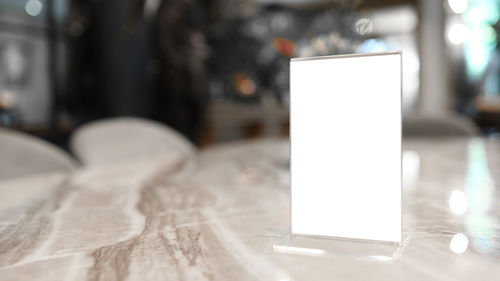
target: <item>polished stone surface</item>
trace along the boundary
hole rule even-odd
[[[388,259],[369,259],[340,252],[335,255],[324,255],[320,252],[276,251],[276,244],[289,233],[289,200],[288,143],[280,140],[235,143],[211,148],[174,167],[151,161],[82,169],[71,174],[53,173],[0,181],[0,280],[320,280],[500,280],[500,232],[497,184],[500,179],[500,142],[476,139],[404,140],[403,166],[403,231],[408,243],[398,255]]]

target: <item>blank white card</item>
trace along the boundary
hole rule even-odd
[[[401,63],[401,52],[384,53],[292,59],[290,65],[291,118],[291,226],[293,234],[300,234],[396,242],[401,242]]]

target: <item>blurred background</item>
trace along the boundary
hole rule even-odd
[[[200,147],[238,139],[288,135],[289,73],[289,58],[298,57],[403,50],[403,106],[405,135],[478,134],[489,137],[500,135],[500,53],[498,43],[500,0],[279,0],[1,0],[0,5],[0,126],[19,130],[45,139],[67,150],[71,134],[80,126],[92,121],[119,116],[135,116],[154,120],[172,127]]]

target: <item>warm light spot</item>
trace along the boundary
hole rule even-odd
[[[461,254],[465,252],[467,250],[469,242],[467,236],[462,233],[456,233],[452,238],[449,246],[451,251],[455,252],[453,253]]]
[[[451,211],[455,214],[460,215],[464,214],[467,210],[469,205],[467,199],[463,191],[461,191],[456,190],[452,192],[448,201]]]
[[[243,74],[237,74],[235,78],[235,84],[237,91],[241,94],[245,96],[249,96],[255,94],[256,90],[256,85],[253,81]]]
[[[7,91],[2,91],[4,92],[0,93],[0,108],[6,108],[4,109],[11,108],[13,104],[13,96],[11,92]]]
[[[277,38],[273,41],[273,45],[277,51],[278,50],[283,56],[287,57],[291,57],[294,55],[295,51],[295,44],[291,41],[287,39],[283,38]]]

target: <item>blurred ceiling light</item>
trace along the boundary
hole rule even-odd
[[[361,18],[356,21],[355,26],[357,33],[359,33],[361,35],[365,35],[369,34],[373,32],[373,24],[371,20],[367,18]]]
[[[468,6],[468,0],[448,0],[448,4],[450,8],[454,13],[459,14],[463,13],[467,10]]]
[[[468,202],[465,195],[463,191],[460,191],[456,190],[452,192],[448,201],[450,209],[454,214],[461,215],[465,213],[467,211],[468,207]]]
[[[461,23],[454,23],[449,29],[447,35],[449,42],[455,45],[457,45],[461,44],[465,41],[467,33],[467,29],[465,25]]]
[[[462,233],[456,233],[452,238],[449,246],[451,251],[455,252],[453,253],[461,254],[465,252],[467,250],[469,242],[467,236]]]
[[[37,16],[41,13],[42,9],[42,3],[38,0],[30,0],[26,2],[25,6],[25,10],[28,15],[33,16]]]

